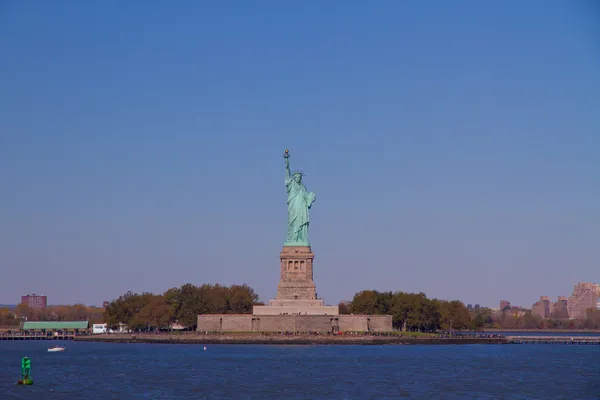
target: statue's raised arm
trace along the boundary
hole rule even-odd
[[[316,197],[314,193],[308,192],[302,182],[303,173],[299,171],[290,172],[289,161],[289,150],[286,149],[283,156],[286,164],[286,177],[285,181],[287,192],[288,218],[288,231],[285,246],[309,246],[308,236],[309,216],[309,210],[314,202]]]
[[[287,148],[284,153],[284,159],[286,167],[286,183],[291,178],[289,162],[289,151]]]

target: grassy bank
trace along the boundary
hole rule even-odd
[[[497,338],[444,338],[433,336],[404,336],[394,335],[390,336],[330,335],[297,335],[299,336],[250,334],[196,335],[140,334],[110,334],[106,335],[95,335],[76,337],[74,341],[87,342],[133,343],[181,344],[242,344],[313,345],[331,345],[335,344],[348,345],[369,345],[392,344],[407,345],[430,344],[506,344],[508,340]]]

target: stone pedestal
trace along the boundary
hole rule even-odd
[[[336,306],[325,306],[323,300],[318,298],[316,292],[316,286],[313,280],[313,264],[314,254],[309,246],[284,246],[280,256],[280,278],[276,298],[270,300],[268,306],[254,306],[253,315],[338,315],[340,309]]]
[[[317,298],[316,293],[316,286],[313,280],[313,264],[314,254],[309,246],[284,246],[280,256],[280,280],[276,297],[277,300],[313,300]]]

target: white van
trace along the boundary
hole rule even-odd
[[[103,334],[107,333],[107,325],[106,323],[104,324],[93,324],[92,329],[92,334]]]

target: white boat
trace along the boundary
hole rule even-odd
[[[64,347],[58,346],[54,346],[50,348],[49,347],[48,352],[57,352],[64,351],[65,349]]]

